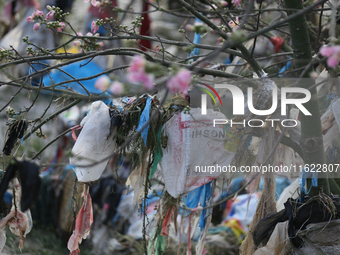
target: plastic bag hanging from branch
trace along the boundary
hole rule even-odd
[[[71,164],[75,165],[75,169],[78,180],[85,183],[92,182],[98,180],[103,172],[109,160],[109,156],[112,155],[116,147],[113,139],[117,130],[117,126],[112,128],[111,132],[111,122],[117,122],[111,119],[120,118],[118,111],[114,114],[111,113],[112,117],[110,115],[109,108],[101,101],[97,101],[91,104],[91,108],[87,116],[81,121],[80,126],[83,127],[72,150],[72,157],[69,159]]]
[[[182,196],[222,175],[227,178],[231,177],[232,173],[228,172],[216,171],[216,163],[221,166],[229,166],[235,154],[231,151],[227,149],[226,142],[226,133],[222,125],[217,125],[213,127],[212,123],[214,119],[226,119],[225,114],[208,109],[207,115],[201,115],[201,109],[197,108],[190,109],[190,114],[183,111],[178,113],[165,123],[163,129],[165,140],[168,142],[166,148],[163,148],[163,156],[161,162],[164,180],[166,188],[170,195],[176,198]]]

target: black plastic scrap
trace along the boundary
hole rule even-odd
[[[0,186],[0,197],[3,197],[8,187],[10,181],[15,177],[18,172],[19,174],[19,178],[22,189],[21,201],[20,205],[21,207],[21,211],[24,212],[37,200],[39,193],[41,182],[39,175],[39,166],[34,162],[26,160],[20,161],[14,160],[14,162],[9,164],[6,169],[5,173],[1,181]]]
[[[21,119],[23,120],[19,120],[10,125],[8,129],[8,139],[7,139],[5,144],[3,150],[4,155],[10,155],[11,152],[14,147],[17,140],[22,138],[28,126],[28,123],[26,119]]]
[[[277,223],[287,221],[288,219],[288,235],[293,245],[298,248],[303,247],[303,240],[298,235],[298,231],[305,229],[307,225],[313,223],[326,222],[331,220],[340,218],[340,197],[337,195],[328,196],[324,194],[315,197],[305,196],[300,203],[299,199],[296,200],[289,198],[284,205],[286,208],[277,213],[269,215],[260,221],[258,223],[255,227],[253,234],[254,245],[257,247],[261,244],[265,246],[269,239]]]

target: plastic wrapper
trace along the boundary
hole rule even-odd
[[[109,160],[109,156],[113,154],[115,147],[115,142],[112,140],[116,132],[115,128],[111,133],[110,130],[111,120],[108,107],[101,101],[97,101],[92,103],[90,111],[86,117],[82,121],[80,125],[83,127],[72,150],[72,156],[70,159],[70,163],[75,166],[75,170],[78,180],[82,182],[92,182],[98,180],[103,172]]]

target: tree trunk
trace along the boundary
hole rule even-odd
[[[322,132],[319,108],[316,88],[310,89],[311,95],[311,100],[304,105],[311,114],[311,116],[307,116],[300,112],[301,130],[301,134],[300,143],[302,148],[305,161],[305,164],[325,164]],[[312,55],[307,23],[304,15],[301,15],[293,19],[288,22],[291,36],[295,62],[295,68],[306,67],[312,60]],[[328,179],[324,176],[319,175],[318,184],[318,188],[313,188],[310,194],[315,195],[322,189],[325,193],[330,194],[330,189]],[[309,74],[312,70],[312,64],[305,73],[298,86],[308,89],[314,85],[314,80],[309,79]],[[284,0],[286,8],[297,9],[303,9],[302,0]],[[311,183],[310,179],[306,182],[309,187]],[[303,71],[299,71],[300,74]]]

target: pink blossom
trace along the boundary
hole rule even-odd
[[[35,19],[41,17],[42,17],[43,13],[42,11],[38,10],[36,10],[31,16],[27,17],[26,21],[29,23],[30,23]]]
[[[180,86],[181,91],[185,91],[189,88],[190,84],[191,76],[191,72],[189,70],[185,69],[179,71],[176,76],[179,83],[179,88]]]
[[[67,25],[63,22],[59,22],[59,26],[57,27],[57,31],[62,32],[62,31],[65,27]]]
[[[236,7],[237,7],[241,4],[241,0],[232,0],[232,4]]]
[[[330,57],[333,53],[333,47],[331,46],[325,46],[320,49],[320,54],[325,57]]]
[[[94,35],[90,32],[89,32],[85,35],[88,36],[92,36]]]
[[[80,32],[78,32],[77,34],[78,36],[82,36],[84,35]]]
[[[99,28],[99,26],[95,24],[97,23],[94,21],[92,21],[91,26],[91,32],[95,34],[98,30]]]
[[[128,69],[129,72],[138,72],[142,70],[144,71],[145,66],[146,62],[146,61],[143,57],[139,55],[135,55],[132,60],[131,63],[130,67]]]
[[[120,95],[123,91],[123,87],[122,83],[118,82],[119,81],[114,81],[111,86],[110,89],[109,89],[112,94],[116,95]]]
[[[338,65],[339,61],[339,59],[335,57],[329,57],[327,60],[327,64],[330,68],[334,68]]]
[[[75,47],[79,47],[81,44],[82,43],[78,40],[75,40],[73,43],[73,44]]]
[[[129,68],[128,69],[129,74],[128,75],[128,80],[132,83],[142,83],[144,87],[146,90],[150,90],[154,88],[154,76],[151,74],[146,73],[145,70],[146,61],[143,57],[139,55],[135,55],[132,60]]]
[[[49,20],[53,19],[54,17],[55,12],[56,11],[53,10],[49,11],[46,15],[46,19]]]
[[[144,87],[146,90],[150,90],[154,88],[154,77],[152,74],[148,74],[143,71],[145,70],[140,70],[142,71],[134,72],[130,72],[127,77],[130,82],[133,83],[142,83]]]
[[[35,17],[42,17],[43,16],[43,12],[39,10],[36,10],[33,14],[32,16]]]
[[[320,49],[320,54],[323,56],[327,58],[327,64],[330,68],[334,68],[339,64],[340,60],[340,46],[336,45],[337,46],[325,46]]]
[[[28,18],[26,19],[27,23],[31,23],[33,21],[33,17],[32,16],[28,16],[30,17],[26,17]]]
[[[100,4],[100,2],[96,0],[91,0],[91,4],[95,7],[98,7]]]
[[[104,76],[100,76],[95,82],[95,88],[101,91],[106,91],[109,87],[111,83],[111,81],[109,77],[105,75]]]
[[[47,5],[46,8],[47,9],[50,11],[52,11],[52,7],[49,5]]]
[[[167,85],[167,86],[171,93],[175,93],[178,89],[177,84],[175,77],[172,77],[168,80]]]
[[[41,25],[40,23],[35,23],[33,27],[33,30],[36,31],[39,29],[40,29]]]
[[[167,86],[169,89],[171,93],[179,92],[186,93],[190,85],[191,76],[191,72],[186,69],[182,69],[173,77],[170,78],[167,84]]]
[[[235,21],[237,22],[235,22],[232,20],[228,23],[230,27],[234,32],[237,28],[238,30],[239,19],[237,16]]]
[[[228,5],[228,2],[224,1],[221,1],[221,5],[225,7],[226,6]]]
[[[97,50],[101,50],[102,49],[104,45],[103,42],[100,42],[96,43],[96,48]]]

